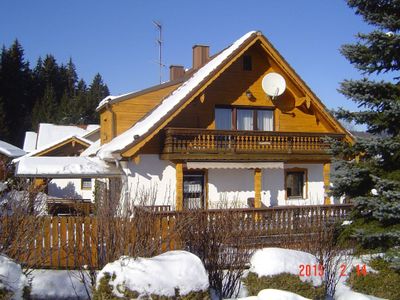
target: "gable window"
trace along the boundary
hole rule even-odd
[[[92,187],[92,182],[91,178],[82,178],[81,181],[81,189],[91,189]]]
[[[252,69],[252,57],[249,55],[244,55],[243,58],[243,70],[247,71],[251,71]]]
[[[245,130],[274,131],[274,119],[273,121],[274,114],[273,110],[268,109],[256,108],[221,107],[215,107],[215,128],[218,130]]]
[[[305,199],[306,197],[306,170],[304,169],[299,169],[295,168],[297,169],[289,169],[285,171],[285,182],[286,198],[289,199]]]

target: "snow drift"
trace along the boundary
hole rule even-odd
[[[111,276],[109,284],[111,285],[115,296],[122,297],[125,290],[135,291],[141,295],[155,295],[171,297],[175,296],[176,289],[179,289],[179,295],[186,295],[192,292],[199,292],[206,291],[209,286],[207,273],[200,259],[195,255],[185,251],[170,251],[155,257],[149,258],[138,258],[122,257],[116,261],[108,264],[98,273],[96,286],[99,287],[100,281],[107,273]]]

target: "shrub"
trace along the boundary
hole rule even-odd
[[[347,282],[354,291],[387,299],[400,299],[400,274],[393,270],[389,268],[389,263],[382,258],[378,258],[371,261],[369,265],[378,272],[377,273],[369,272],[364,276],[362,274],[358,274],[355,268],[350,272],[349,278]]]
[[[137,299],[139,298],[145,300],[167,300],[171,299],[178,300],[207,300],[211,299],[208,291],[192,292],[186,295],[180,295],[179,289],[176,289],[175,296],[171,297],[164,296],[151,294],[149,295],[140,295],[138,292],[129,290],[125,287],[120,286],[118,289],[123,295],[123,297],[118,297],[113,294],[113,288],[109,281],[115,279],[115,273],[111,276],[109,273],[105,273],[103,277],[100,280],[97,288],[93,294],[93,300],[106,300],[129,299]]]
[[[243,281],[248,291],[250,296],[256,296],[261,290],[266,289],[278,289],[287,291],[292,292],[307,298],[316,299],[325,299],[325,289],[323,285],[319,287],[314,287],[311,283],[307,282],[302,282],[299,277],[299,276],[287,273],[283,273],[278,275],[271,276],[267,276],[257,277],[259,276],[251,271]]]

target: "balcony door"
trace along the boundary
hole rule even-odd
[[[184,209],[201,209],[205,208],[204,186],[205,180],[204,172],[184,172],[183,177],[183,205]]]
[[[274,131],[274,113],[272,109],[259,108],[253,107],[255,108],[225,107],[215,107],[215,128],[218,130],[231,130],[254,131]]]

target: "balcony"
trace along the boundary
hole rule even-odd
[[[327,151],[330,143],[326,138],[332,138],[336,140],[344,140],[344,134],[321,133],[285,132],[240,131],[198,129],[196,128],[167,128],[165,131],[165,141],[163,150],[161,155],[161,159],[174,160],[255,160],[288,161],[304,160],[307,161],[319,161],[329,159],[330,155]]]

